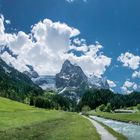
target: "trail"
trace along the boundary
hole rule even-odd
[[[90,118],[83,116],[84,117],[90,121],[91,121],[94,126],[99,134],[100,134],[101,138],[101,140],[117,140],[117,138],[115,137],[110,133],[100,124],[91,118]]]

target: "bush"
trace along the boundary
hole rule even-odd
[[[36,97],[35,102],[35,107],[44,108],[44,103],[45,105],[44,99],[41,97]]]
[[[137,104],[137,109],[140,110],[140,104]]]
[[[111,104],[109,102],[105,108],[105,112],[111,112],[112,110]]]
[[[30,101],[30,106],[34,106],[35,105],[34,100],[35,100],[34,97],[31,96]]]
[[[133,107],[129,107],[128,111],[129,110],[134,110],[134,108]]]
[[[104,111],[105,109],[105,105],[103,104],[98,107],[98,108],[100,111]]]

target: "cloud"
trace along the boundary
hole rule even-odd
[[[140,56],[137,56],[131,53],[127,52],[124,54],[123,53],[118,57],[118,61],[122,62],[124,67],[128,67],[134,70],[138,69],[140,64]]]
[[[0,15],[0,45],[4,44],[8,45],[7,44],[15,38],[15,34],[11,34],[5,33],[4,19],[4,16],[2,15]]]
[[[116,87],[116,83],[110,80],[107,80],[108,83],[110,88],[112,88]]]
[[[11,56],[8,52],[4,52],[1,56],[2,59],[5,60],[6,63],[11,65],[12,63],[12,66],[20,71],[27,70],[28,72],[29,68],[26,66],[26,62],[21,58],[20,57],[17,59]]]
[[[75,2],[77,0],[65,0],[66,2],[71,3]],[[87,0],[80,0],[83,2],[87,2]]]
[[[140,78],[140,71],[134,71],[132,75],[132,78]]]
[[[131,82],[127,80],[126,82],[125,80],[125,82],[121,88],[123,92],[127,93],[128,94],[133,92],[133,91],[138,89],[139,88],[137,84],[135,82]]]
[[[6,25],[7,24],[11,24],[11,21],[9,20],[5,20]]]
[[[82,47],[81,51],[82,49],[84,53],[85,54],[78,57],[72,53],[71,52],[68,56],[67,54],[67,59],[71,60],[74,64],[75,62],[80,65],[86,74],[93,74],[100,77],[105,72],[107,67],[111,64],[111,58],[108,57],[102,54],[101,49],[104,47],[99,44],[92,45],[94,44],[90,45],[89,45],[78,47],[77,49],[81,48]],[[85,50],[83,49],[86,48]]]
[[[5,30],[4,23],[4,19],[3,15],[0,15],[0,35],[3,35]]]
[[[72,40],[71,39],[71,44],[74,44],[76,46],[85,46],[86,44],[86,40],[82,38],[80,39],[77,37],[75,38]]]
[[[17,58],[12,58],[11,54],[5,53],[4,53],[0,56],[9,64],[11,64],[16,68],[22,72],[28,69],[26,65],[29,64],[33,66],[34,68],[40,75],[45,74],[49,74],[53,75],[59,72],[61,68],[63,62],[67,59],[71,60],[71,61],[80,65],[86,74],[90,74],[93,73],[98,76],[101,76],[105,72],[107,68],[111,63],[111,58],[110,58],[103,54],[102,50],[103,48],[104,47],[97,42],[94,44],[87,45],[86,40],[84,39],[79,39],[78,36],[81,33],[78,29],[71,27],[64,23],[58,22],[54,22],[49,19],[45,19],[42,21],[40,21],[34,25],[32,25],[31,32],[28,34],[22,31],[20,31],[16,33],[6,33],[5,31],[4,22],[4,18],[5,17],[1,16],[0,21],[0,45],[6,45],[11,49],[13,53],[17,55]],[[76,51],[80,51],[84,54],[80,56],[75,55]],[[72,52],[69,51],[73,49],[74,51]]]
[[[70,3],[76,1],[74,0],[65,0]]]

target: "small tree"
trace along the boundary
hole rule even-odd
[[[36,97],[35,102],[35,107],[44,108],[44,99],[41,97]]]
[[[137,109],[140,110],[140,104],[137,104]]]
[[[30,105],[33,106],[34,106],[34,97],[31,96],[30,101]]]
[[[105,112],[111,112],[112,108],[110,103],[107,103],[107,106],[105,108]]]
[[[103,104],[98,107],[100,111],[104,111],[105,109],[105,105]]]

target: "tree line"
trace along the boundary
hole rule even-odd
[[[60,110],[69,111],[75,111],[75,109],[76,103],[72,100],[59,94],[55,93],[46,93],[48,94],[44,94],[44,96],[32,96],[30,99],[30,105],[33,106],[41,108],[52,109]]]
[[[100,89],[93,89],[95,90],[89,89],[91,90],[87,90],[82,97],[79,103],[78,104],[78,109],[81,110],[82,110],[82,107],[87,106],[88,106],[92,109],[95,109],[101,105],[105,105],[110,104],[110,105],[112,109],[113,110],[126,107],[135,106],[140,103],[140,93],[138,92],[134,92],[130,94],[125,95],[123,94],[116,94],[109,90],[102,89],[98,90]]]

